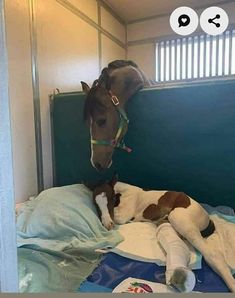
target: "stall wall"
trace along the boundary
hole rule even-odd
[[[11,112],[11,123],[13,135],[13,149],[15,196],[18,203],[37,193],[39,181],[42,181],[40,188],[48,188],[53,185],[51,136],[49,95],[57,88],[62,92],[81,90],[80,81],[86,81],[89,85],[97,78],[102,67],[106,66],[112,59],[126,59],[126,33],[125,26],[115,14],[104,5],[102,1],[88,0],[15,0],[6,2],[6,26],[9,69]],[[35,131],[37,136],[35,142]]]
[[[102,68],[106,66],[107,66],[108,63],[113,60],[119,59],[119,57],[123,57],[123,59],[125,59],[126,53],[125,49],[124,49],[114,42],[107,37],[103,35],[101,36],[102,44]]]
[[[170,14],[168,15],[164,15],[157,17],[144,20],[136,21],[132,22],[127,25],[127,30],[128,58],[136,61],[142,68],[145,72],[151,79],[155,80],[155,44],[159,39],[168,37],[170,38],[175,35],[170,26],[169,21]],[[231,25],[235,25],[235,2],[227,3],[228,4],[218,5],[222,8],[228,13]],[[198,9],[197,12],[199,16],[205,8],[201,9]],[[143,61],[143,56],[145,57],[144,62]],[[198,28],[200,29],[200,25]]]
[[[13,157],[14,177],[15,193],[16,201],[20,201],[37,192],[37,178],[36,157],[36,153],[34,131],[34,121],[33,98],[31,64],[30,36],[29,27],[29,21],[28,0],[16,0],[14,1],[5,1],[6,17],[6,26],[7,44],[8,56],[9,78],[9,89],[11,116],[12,142]]]

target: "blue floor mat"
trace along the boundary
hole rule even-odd
[[[165,283],[165,267],[157,265],[153,263],[148,263],[140,261],[131,260],[131,259],[123,257],[113,253],[106,253],[101,263],[93,272],[87,279],[87,285],[85,282],[79,291],[82,292],[107,292],[116,287],[120,282],[129,277],[138,278],[148,280],[154,282]],[[194,291],[205,292],[212,292],[216,293],[225,292],[229,292],[229,290],[222,279],[207,265],[203,258],[202,263],[202,269],[194,270],[197,282]]]
[[[148,280],[154,282],[165,283],[165,267],[156,265],[156,264],[147,262],[137,261],[112,253],[107,253],[100,264],[87,279],[87,280],[78,291],[83,292],[109,292],[125,279],[130,277]],[[194,291],[209,293],[225,293],[230,292],[228,288],[220,276],[217,275],[207,264],[202,257],[202,268],[194,271],[196,278],[196,284]],[[204,208],[210,213],[218,213],[218,212],[231,217],[226,219],[234,222],[235,213],[232,208],[225,206],[219,206],[215,208],[208,205],[204,204]]]

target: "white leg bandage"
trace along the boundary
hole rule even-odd
[[[157,239],[163,249],[166,253],[166,284],[170,285],[174,285],[176,287],[181,291],[186,292],[191,292],[195,285],[196,281],[194,273],[188,268],[189,263],[190,259],[190,251],[185,243],[179,236],[170,223],[164,223],[159,226],[157,230]]]

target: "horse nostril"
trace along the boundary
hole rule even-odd
[[[95,163],[95,168],[99,171],[101,171],[103,169],[100,163]]]

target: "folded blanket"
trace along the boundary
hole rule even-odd
[[[209,237],[207,240],[210,245],[216,250],[220,250],[223,254],[226,262],[231,269],[235,272],[235,221],[235,217],[233,216],[225,216],[221,215],[214,213],[216,214],[214,214],[210,216],[213,221],[215,225],[216,231],[213,236]]]

